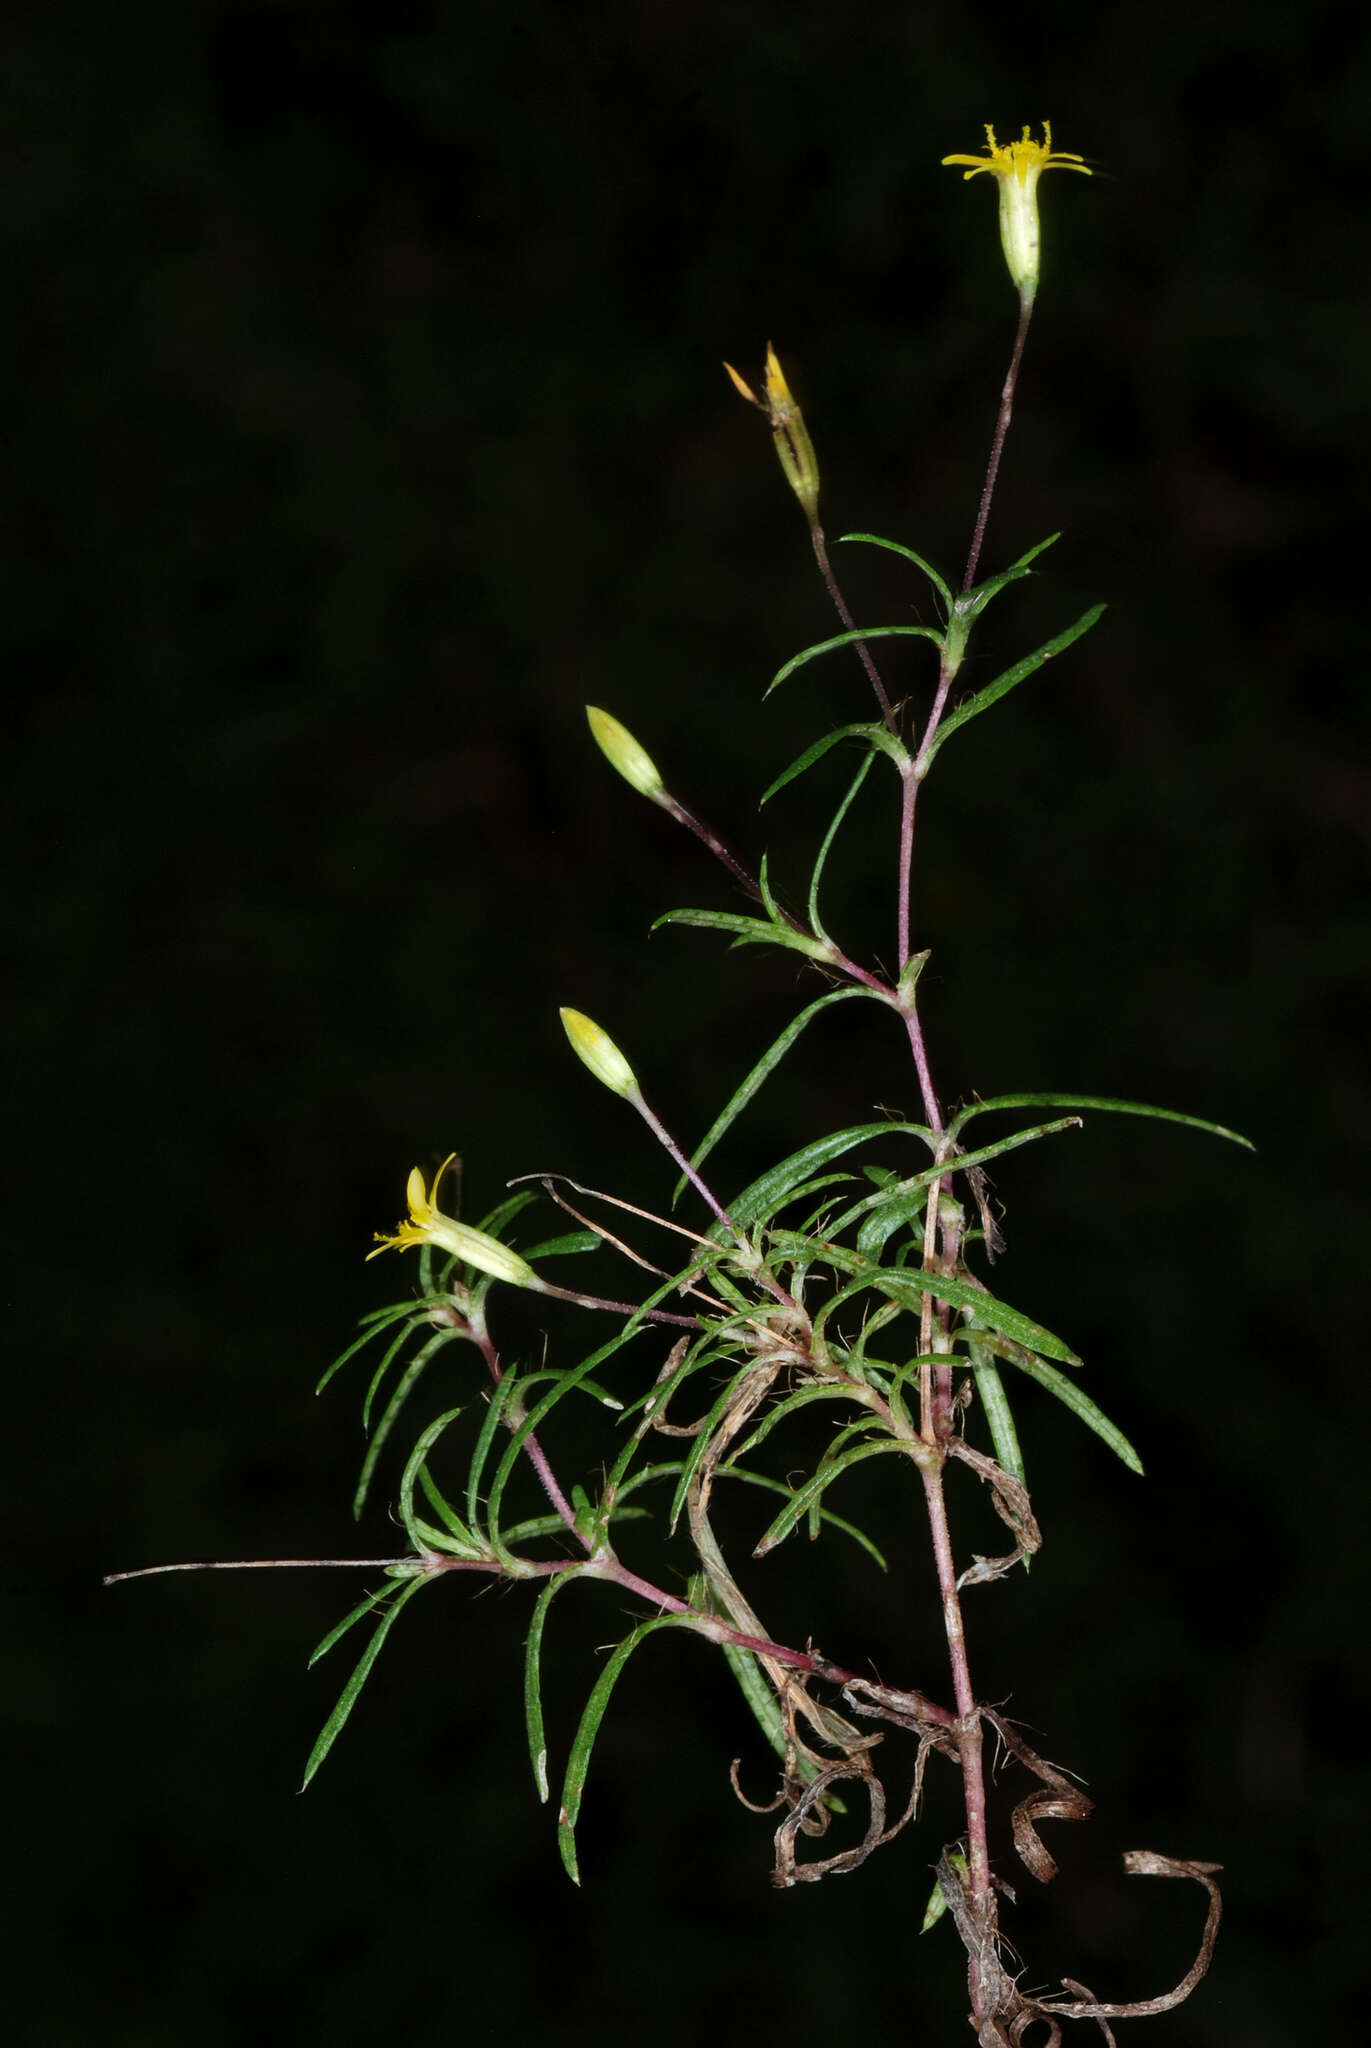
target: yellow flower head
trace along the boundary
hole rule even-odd
[[[1043,122],[1043,143],[1034,142],[1026,125],[1018,142],[998,145],[993,128],[986,126],[988,152],[985,156],[951,155],[941,160],[946,165],[966,165],[965,180],[987,170],[999,180],[1001,240],[1010,274],[1025,307],[1032,305],[1039,277],[1040,241],[1036,187],[1041,173],[1048,168],[1063,168],[1091,175],[1089,168],[1077,154],[1052,151],[1050,123]]]
[[[387,1249],[404,1249],[431,1243],[488,1275],[517,1286],[543,1291],[546,1285],[517,1253],[486,1233],[460,1223],[437,1208],[438,1183],[456,1155],[452,1153],[441,1165],[429,1190],[418,1167],[410,1172],[407,1189],[409,1218],[397,1224],[394,1234],[377,1233],[377,1249],[367,1256],[374,1257]]]

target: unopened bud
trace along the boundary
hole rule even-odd
[[[597,1080],[618,1095],[627,1099],[637,1098],[640,1093],[635,1075],[627,1060],[606,1032],[588,1016],[572,1008],[562,1007],[559,1013],[571,1047]]]
[[[654,762],[634,736],[612,715],[597,707],[587,705],[586,714],[593,737],[611,766],[637,791],[655,802],[661,802],[665,793],[661,776]]]
[[[812,527],[817,525],[819,478],[817,459],[800,409],[791,392],[773,346],[768,342],[765,367],[764,396],[760,398],[730,364],[723,364],[739,394],[765,412],[771,425],[778,457],[784,472]]]

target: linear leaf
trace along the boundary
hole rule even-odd
[[[986,1418],[997,1460],[1003,1469],[1021,1484],[1025,1484],[1025,1474],[1020,1446],[1010,1404],[997,1367],[987,1348],[973,1342],[970,1347],[971,1368],[977,1395]]]
[[[1091,607],[1069,627],[1034,652],[1011,666],[960,706],[941,723],[925,754],[925,760],[930,761],[951,734],[987,709],[1021,682],[1071,645],[1095,624],[1108,607],[1102,603]]]
[[[739,1446],[733,1456],[740,1459],[752,1453],[772,1432],[781,1421],[799,1409],[825,1400],[840,1399],[869,1409],[869,1404],[862,1401],[859,1391],[848,1385],[832,1382],[821,1382],[803,1387],[787,1396],[768,1411],[759,1423]]]
[[[520,1253],[527,1261],[553,1256],[593,1252],[601,1247],[603,1240],[593,1230],[577,1230],[544,1240]]]
[[[429,1452],[447,1428],[461,1413],[461,1408],[453,1408],[438,1417],[426,1427],[418,1439],[405,1465],[400,1485],[398,1507],[400,1518],[415,1550],[421,1549],[414,1526],[413,1492]]]
[[[308,1659],[307,1668],[312,1668],[356,1622],[372,1611],[379,1602],[390,1597],[392,1589],[388,1586],[367,1595],[359,1602],[329,1631],[315,1648]]]
[[[477,1524],[479,1512],[479,1487],[494,1439],[505,1409],[513,1397],[519,1382],[517,1366],[506,1367],[502,1379],[490,1395],[473,1450],[467,1476],[465,1502],[467,1523],[474,1528]]]
[[[326,1369],[316,1386],[316,1395],[321,1394],[338,1371],[369,1342],[380,1335],[383,1328],[390,1322],[404,1320],[416,1323],[423,1320],[422,1315],[416,1313],[416,1303],[412,1300],[399,1305],[392,1305],[361,1320],[369,1325]]]
[[[815,658],[840,647],[881,637],[910,636],[924,637],[942,646],[944,638],[943,633],[936,629],[917,626],[891,626],[850,630],[811,646],[793,657],[776,672],[764,693],[764,698],[799,668]]]
[[[879,747],[902,769],[910,764],[908,752],[883,724],[876,722],[857,722],[834,730],[815,742],[772,782],[759,800],[759,809],[784,787],[805,772],[820,759],[836,744],[844,739],[860,735],[868,740],[872,747]]]
[[[847,1128],[812,1142],[764,1173],[727,1206],[735,1222],[745,1226],[775,1212],[816,1168],[821,1167],[861,1144],[890,1136],[915,1135],[924,1139],[932,1149],[936,1140],[925,1125],[902,1122],[876,1122]]]
[[[1081,1095],[1039,1092],[1001,1096],[972,1102],[959,1113],[951,1128],[955,1133],[974,1117],[987,1111],[1023,1107],[1043,1107],[1096,1110],[1134,1115],[1195,1128],[1230,1141],[1252,1151],[1257,1150],[1252,1141],[1229,1127],[1190,1115],[1138,1101]]]
[[[361,1518],[380,1453],[403,1407],[419,1378],[438,1351],[465,1333],[450,1328],[438,1331],[423,1347],[407,1368],[373,1432],[363,1463],[353,1503],[354,1519]]]
[[[823,871],[838,830],[857,795],[875,759],[875,753],[868,753],[859,766],[834,815],[817,854],[811,876],[807,909],[810,928],[822,940],[828,938],[818,911],[818,897]]]
[[[796,930],[789,925],[738,914],[687,908],[666,913],[656,919],[651,927],[653,931],[663,925],[676,924],[697,928],[727,931],[734,934],[735,944],[769,943],[800,952],[810,958],[828,961],[831,956],[831,948],[823,941]]]
[[[921,556],[909,547],[889,539],[869,533],[852,533],[839,536],[839,541],[868,543],[899,554],[912,561],[932,582],[950,612],[954,602],[952,591],[940,574]]]
[[[570,1564],[566,1570],[549,1579],[535,1606],[526,1643],[524,1682],[525,1722],[535,1783],[540,1801],[546,1803],[549,1797],[546,1744],[541,1698],[541,1644],[549,1607],[554,1596],[569,1580],[579,1575],[578,1567]]]
[[[1140,1457],[1126,1436],[1080,1389],[1078,1385],[1036,1356],[1016,1353],[1008,1354],[1010,1362],[1057,1397],[1109,1446],[1130,1469],[1141,1475],[1144,1469]]]
[[[684,1616],[658,1616],[641,1624],[612,1651],[589,1697],[572,1744],[564,1779],[558,1828],[560,1853],[566,1870],[575,1883],[580,1883],[575,1844],[575,1832],[594,1743],[614,1688],[631,1654],[647,1636],[663,1628],[694,1627]]]
[[[972,1151],[955,1153],[941,1163],[862,1198],[832,1222],[831,1229],[834,1236],[849,1226],[859,1215],[878,1213],[884,1203],[925,1191],[933,1181],[982,1164],[1007,1152],[1047,1136],[1080,1126],[1080,1118],[1072,1116],[1046,1124],[1015,1132],[1003,1141]]]
[[[781,1543],[813,1503],[819,1500],[827,1487],[850,1467],[871,1457],[894,1452],[909,1453],[909,1445],[902,1440],[886,1437],[876,1441],[857,1445],[844,1451],[839,1457],[827,1461],[797,1490],[755,1546],[752,1555],[760,1560]]]
[[[1031,1350],[1072,1365],[1081,1365],[1079,1357],[1059,1338],[969,1280],[919,1269],[899,1271],[873,1265],[867,1274],[833,1298],[833,1306],[867,1288],[873,1288],[919,1315],[924,1296],[973,1310],[978,1323],[1000,1332]]]
[[[849,1537],[865,1551],[882,1571],[888,1571],[888,1563],[883,1553],[864,1531],[848,1520],[825,1508],[820,1514],[822,1523]],[[792,1490],[786,1483],[769,1475],[747,1470],[731,1462],[716,1468],[716,1480],[735,1479],[759,1489],[789,1497]],[[623,1487],[623,1496],[651,1481],[678,1475],[683,1468],[680,1461],[671,1461],[636,1473]],[[636,1511],[616,1509],[615,1519],[625,1512]]]
[[[1059,532],[1051,535],[1031,548],[1006,570],[996,573],[960,596],[956,601],[956,609],[962,617],[972,621],[982,613],[992,598],[1010,583],[1028,575],[1033,561],[1060,538]]]
[[[726,1383],[698,1430],[684,1460],[669,1512],[668,1523],[673,1533],[687,1497],[692,1480],[709,1448],[716,1428],[730,1404],[739,1383],[753,1368],[753,1360],[747,1359]]]
[[[548,1391],[519,1422],[500,1461],[487,1503],[487,1525],[492,1546],[499,1553],[498,1515],[503,1495],[528,1436],[537,1430],[551,1410],[601,1364],[642,1331],[644,1325],[631,1321],[604,1345],[569,1370],[535,1376],[555,1380]],[[534,1376],[530,1376],[521,1383],[527,1388]]]
[[[392,1363],[404,1348],[411,1334],[417,1329],[426,1325],[429,1320],[424,1316],[415,1316],[403,1327],[387,1347],[368,1385],[362,1404],[362,1426],[364,1433],[369,1431],[371,1413],[376,1395]]]
[[[476,1226],[488,1235],[498,1236],[513,1219],[538,1198],[536,1191],[525,1189],[503,1198]]]
[[[757,1093],[815,1016],[832,1005],[859,996],[869,996],[871,992],[861,988],[843,988],[821,997],[810,1004],[786,1027],[741,1083],[692,1155],[691,1163],[697,1169]],[[673,1192],[673,1207],[687,1183],[683,1175]]]
[[[317,1772],[347,1721],[391,1628],[405,1605],[428,1581],[426,1576],[416,1576],[409,1581],[386,1610],[365,1651],[347,1682],[312,1749],[304,1771],[301,1790],[307,1787]]]
[[[490,1550],[473,1538],[463,1538],[435,1526],[416,1513],[413,1518],[413,1526],[416,1536],[421,1540],[418,1546],[421,1551],[438,1551],[464,1560],[489,1562]],[[386,1567],[393,1573],[404,1569],[408,1575],[427,1568],[422,1555],[415,1559],[407,1561],[404,1566]]]

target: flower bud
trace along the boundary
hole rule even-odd
[[[723,364],[738,393],[767,414],[774,436],[777,453],[784,472],[812,527],[817,524],[819,474],[816,456],[798,404],[791,393],[773,346],[768,342],[765,369],[764,397],[759,397],[731,365]]]
[[[655,802],[661,803],[665,794],[661,775],[648,753],[627,729],[610,714],[597,707],[587,705],[586,714],[593,737],[611,766],[637,791]]]
[[[562,1007],[559,1013],[571,1046],[596,1079],[616,1094],[626,1099],[638,1099],[640,1094],[636,1078],[628,1062],[608,1034],[589,1017],[572,1008]]]

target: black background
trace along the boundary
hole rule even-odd
[[[656,1203],[671,1180],[635,1124],[565,1053],[555,1005],[578,1003],[615,1032],[665,1119],[688,1141],[816,981],[698,934],[645,931],[673,903],[738,904],[690,841],[613,779],[585,738],[586,701],[623,716],[683,795],[798,892],[816,815],[801,787],[758,820],[755,794],[819,730],[869,714],[859,670],[834,657],[760,704],[775,665],[833,627],[765,433],[718,369],[781,348],[819,445],[828,529],[892,531],[951,567],[964,548],[1014,315],[986,179],[965,186],[937,160],[1042,117],[1102,175],[1045,182],[1045,275],[986,561],[1063,530],[1037,581],[998,601],[971,682],[1107,597],[1096,633],[950,747],[928,789],[917,885],[931,1051],[945,1097],[1054,1086],[1162,1100],[1250,1131],[1259,1154],[1104,1117],[997,1172],[1010,1246],[996,1286],[1074,1341],[1150,1470],[1137,1482],[1043,1397],[1019,1403],[1046,1550],[1029,1580],[969,1596],[977,1676],[1099,1800],[1054,1889],[1006,1918],[1037,1985],[1067,1971],[1109,1996],[1151,1995],[1182,1973],[1199,1896],[1116,1876],[1128,1845],[1224,1861],[1230,1912],[1211,1983],[1151,2040],[1250,2047],[1324,2039],[1350,2013],[1367,1795],[1359,1586],[1365,1397],[1358,1358],[1367,1219],[1365,655],[1354,602],[1366,508],[1365,34],[1350,8],[712,6],[468,4],[31,8],[7,32],[5,427],[14,953],[10,1662],[15,2038],[147,2048],[373,2038],[631,2040],[854,2033],[962,2039],[956,1943],[914,1936],[953,1797],[859,1874],[783,1896],[768,1887],[769,1829],[731,1799],[728,1759],[760,1793],[768,1766],[723,1673],[697,1644],[657,1637],[625,1679],[592,1774],[575,1892],[530,1785],[519,1710],[524,1599],[441,1586],[405,1617],[341,1745],[305,1799],[294,1787],[350,1651],[306,1675],[304,1655],[368,1580],[277,1572],[99,1587],[102,1571],[175,1558],[370,1554],[395,1546],[383,1506],[350,1525],[360,1375],[311,1395],[358,1314],[401,1291],[401,1267],[359,1263],[413,1165],[461,1148],[471,1217],[518,1171],[554,1166]],[[774,1628],[938,1692],[940,1661],[917,1525],[872,1483],[892,1578],[828,1546],[756,1567],[748,1586]],[[799,1052],[719,1167],[730,1183],[825,1127],[916,1104],[892,1035],[842,1009]],[[591,1588],[556,1623],[551,1737],[561,1751],[625,1603]],[[890,949],[880,824],[837,862],[831,922],[854,951]],[[839,549],[859,617],[926,619],[925,593],[888,559]],[[513,1308],[510,1342],[567,1357],[581,1330]],[[926,687],[918,653],[891,659],[901,691]]]

